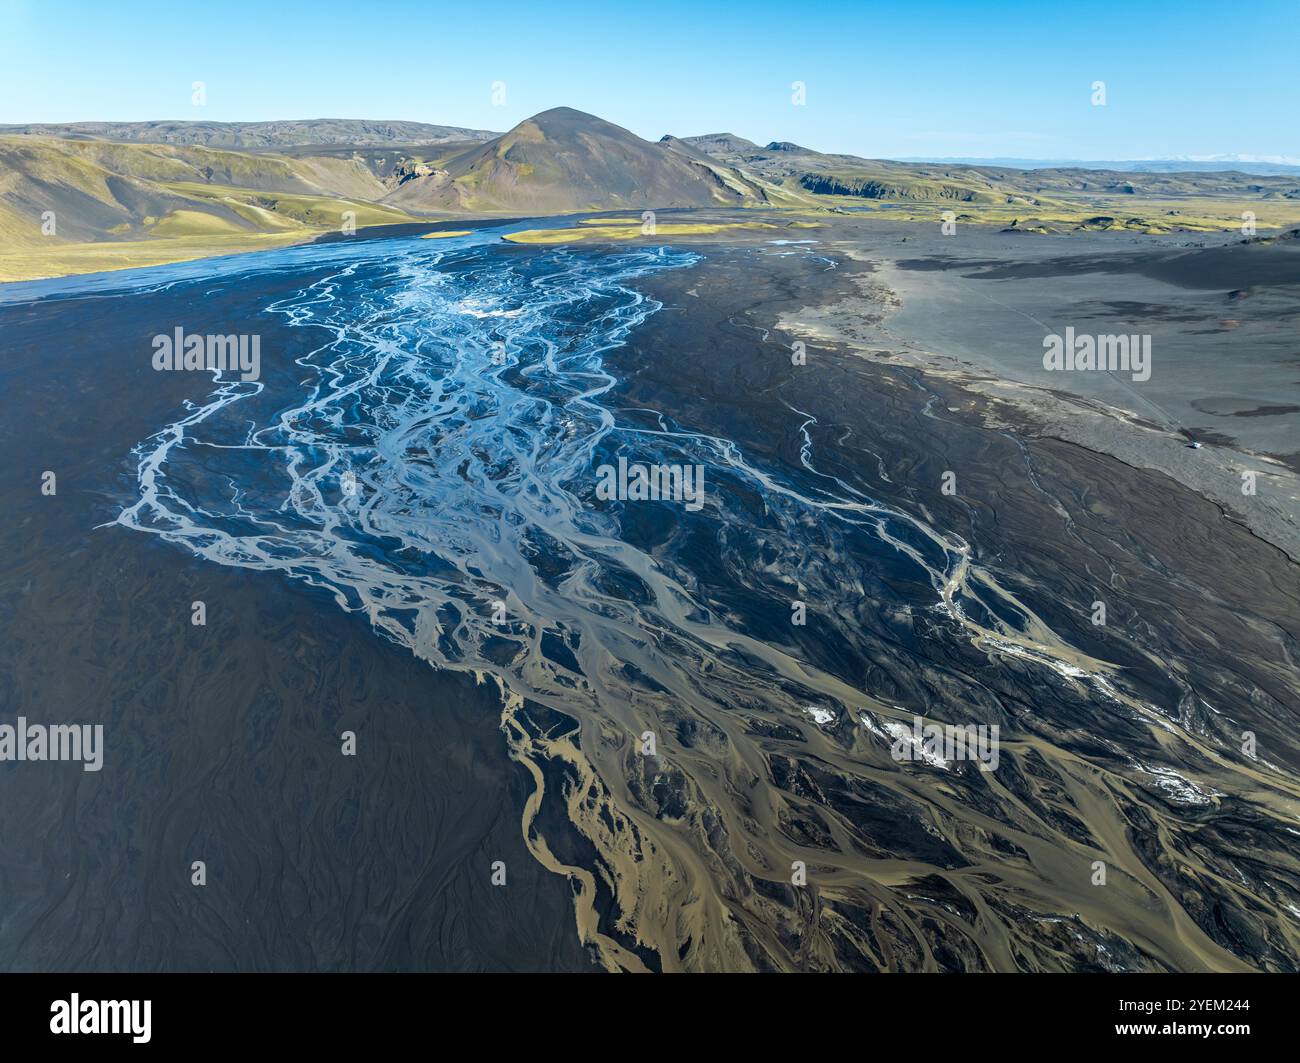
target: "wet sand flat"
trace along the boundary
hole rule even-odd
[[[787,323],[830,338],[850,339],[864,349],[927,368],[1017,408],[1017,423],[1161,471],[1214,499],[1267,540],[1300,558],[1300,480],[1296,473],[1300,444],[1300,349],[1294,341],[1300,314],[1300,243],[1293,239],[1245,240],[1237,234],[1208,237],[1105,234],[1037,235],[963,226],[947,237],[935,226],[839,225],[825,242],[871,263],[864,289],[840,305],[803,309]],[[1071,328],[1076,334],[1150,337],[1150,378],[1136,381],[1132,372],[1045,371],[1043,339]],[[1242,493],[1242,472],[1255,474],[1254,495]],[[1202,451],[1186,450],[1189,439],[1204,442]]]

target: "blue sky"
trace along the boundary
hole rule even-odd
[[[1300,17],[1299,0],[1252,0],[1235,4],[1134,0],[1130,3],[898,2],[676,0],[654,3],[485,0],[466,2],[181,2],[0,0],[0,123],[199,118],[212,120],[341,117],[413,120],[503,130],[535,112],[563,104],[596,113],[647,138],[730,131],[760,142],[783,138],[821,149],[878,157],[939,156],[1117,159],[1226,154],[1300,156],[1300,70],[1293,53]],[[191,104],[192,82],[207,83],[207,105]],[[1091,105],[1094,81],[1106,82],[1106,106]],[[806,83],[806,105],[791,104],[791,83]],[[492,83],[505,82],[505,106],[492,104]]]

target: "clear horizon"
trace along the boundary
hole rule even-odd
[[[467,25],[463,11],[446,5],[399,4],[400,14],[367,21],[342,3],[289,4],[273,9],[243,1],[195,8],[180,30],[170,5],[150,0],[110,9],[81,1],[0,0],[0,124],[94,121],[268,121],[325,117],[414,121],[501,131],[550,106],[569,106],[598,115],[649,139],[728,132],[756,141],[791,140],[819,150],[879,158],[1003,158],[1094,161],[1238,156],[1300,158],[1300,134],[1283,117],[1300,111],[1300,80],[1291,64],[1266,54],[1271,42],[1291,39],[1300,22],[1294,3],[1267,0],[1235,13],[1226,38],[1220,8],[1206,3],[1097,3],[1080,12],[1042,11],[1022,2],[1004,2],[974,14],[967,5],[930,1],[907,9],[832,0],[802,22],[769,0],[741,5],[657,4],[652,19],[586,2],[566,7],[563,18],[510,0],[491,8],[492,33]],[[206,103],[190,102],[195,81],[205,83]],[[1105,105],[1093,105],[1094,82],[1105,82]],[[793,102],[795,82],[805,85],[804,104]]]

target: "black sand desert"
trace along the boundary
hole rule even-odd
[[[1294,970],[1297,961],[1295,452],[1294,243],[1167,238],[1118,244],[1105,235],[1026,239],[833,216],[803,230],[777,227],[539,247],[500,239],[535,224],[475,225],[471,235],[431,241],[407,234],[5,292],[6,392],[26,413],[6,423],[5,699],[11,715],[37,721],[65,705],[106,725],[105,769],[3,774],[7,962],[25,969],[1023,970]],[[1154,365],[1152,399],[1185,433],[1105,387],[1046,380],[1026,315],[1049,324],[1089,276],[1127,279],[1121,307],[1097,292],[1098,331],[1142,329],[1177,310],[1182,347]],[[240,322],[261,336],[261,380],[217,388],[209,374],[154,371],[149,339],[175,320],[200,335]],[[704,504],[598,499],[591,469],[616,455],[704,467]],[[911,751],[917,720],[998,729],[997,763]],[[1252,338],[1260,383],[1243,385],[1225,364],[1238,348],[1216,325],[1228,292],[1250,289],[1233,332]],[[759,215],[665,213],[667,225],[727,226]],[[205,860],[210,887],[192,889],[191,856]],[[1240,494],[1241,469],[1259,470],[1256,495]],[[520,300],[523,290],[554,292],[543,308]],[[45,470],[57,470],[57,494],[39,492]]]

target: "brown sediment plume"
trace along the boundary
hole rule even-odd
[[[999,565],[972,561],[969,549],[938,580],[933,618],[910,613],[908,630],[942,626],[984,663],[984,679],[965,655],[952,672],[913,660],[915,689],[896,699],[916,705],[916,690],[928,690],[934,720],[1001,719],[1003,769],[985,773],[969,762],[941,767],[892,760],[887,725],[910,724],[915,711],[814,667],[794,648],[742,635],[734,622],[697,623],[678,615],[676,630],[642,631],[636,647],[587,652],[581,663],[593,699],[555,704],[579,723],[562,744],[518,740],[517,756],[584,762],[566,803],[571,823],[596,846],[597,872],[617,902],[607,924],[623,939],[656,953],[664,970],[1293,970],[1300,952],[1293,907],[1300,874],[1294,828],[1300,804],[1291,746],[1270,740],[1276,759],[1243,756],[1228,737],[1245,725],[1271,727],[1213,667],[1174,639],[1185,591],[1201,596],[1195,640],[1251,647],[1240,668],[1277,696],[1298,689],[1293,666],[1272,667],[1272,646],[1292,640],[1298,600],[1289,562],[1171,481],[1058,444],[1028,453],[1023,475],[1010,474],[1025,445],[985,432],[989,472],[964,492],[977,497],[1000,478],[1014,478],[1019,525],[977,534],[981,555],[1007,554]],[[1034,601],[1053,601],[1054,560],[1034,543],[1054,522],[1098,546],[1081,564],[1107,566],[1114,595],[1126,601],[1163,587],[1166,614],[1132,630],[1123,665],[1083,648],[1038,613]],[[1205,534],[1195,545],[1131,539],[1114,523],[1117,503],[1141,509],[1144,495],[1170,522]],[[1148,672],[1175,676],[1184,687],[1179,708],[1153,700]],[[701,652],[688,676],[655,665],[680,650],[685,637]],[[840,404],[833,419],[870,438],[872,410],[851,414]],[[969,603],[994,601],[1017,625],[974,619]],[[903,435],[921,415],[895,393],[889,401]],[[1253,564],[1265,570],[1235,587],[1213,574],[1229,557],[1237,580]],[[964,696],[993,688],[1003,711],[964,702]],[[637,736],[649,729],[658,739],[657,757],[640,755]],[[633,969],[622,949],[608,949],[606,967]],[[812,696],[833,715],[823,725],[805,711]],[[749,300],[771,298],[751,266]],[[1212,696],[1217,681],[1218,708],[1196,706],[1190,690]],[[710,296],[709,270],[700,268],[690,283]],[[807,885],[791,883],[794,862],[806,864]],[[627,661],[656,682],[627,681]],[[579,923],[589,941],[594,908],[587,905]],[[663,357],[664,336],[645,340]],[[1088,479],[1100,461],[1105,481]]]

